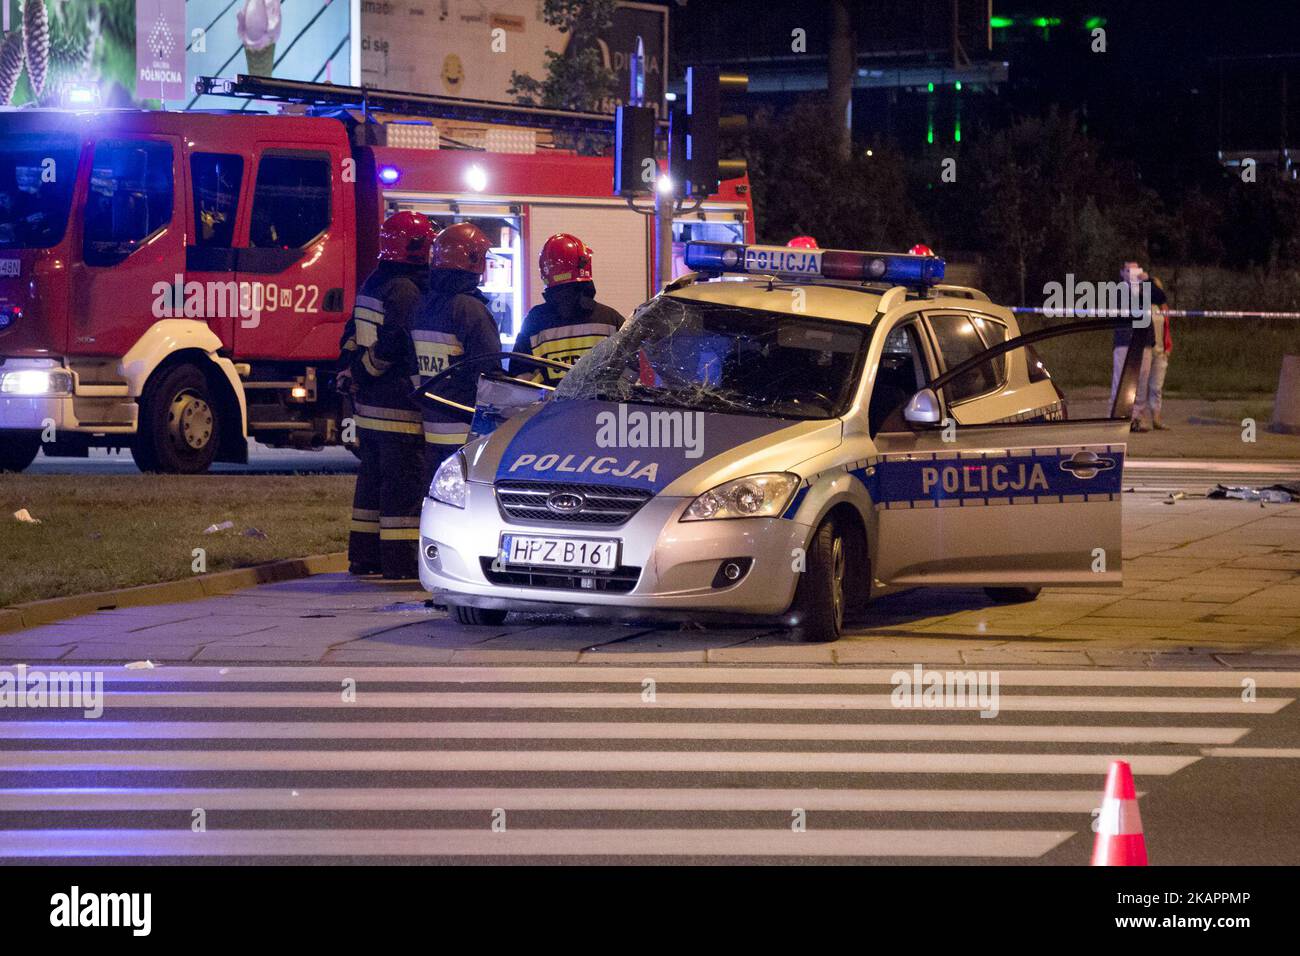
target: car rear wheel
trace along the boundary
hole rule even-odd
[[[504,610],[480,608],[460,605],[454,605],[449,608],[453,613],[456,620],[460,624],[476,626],[497,626],[503,623],[508,612]]]
[[[846,603],[846,586],[850,544],[832,519],[828,518],[821,523],[814,534],[808,550],[806,568],[800,576],[793,606],[797,621],[794,631],[796,639],[805,642],[834,642],[842,634]]]
[[[188,474],[206,472],[216,456],[220,439],[220,421],[217,405],[206,377],[196,366],[185,364],[168,369],[147,386],[141,398],[138,433],[132,446],[133,457],[141,471]]]
[[[1034,601],[1041,591],[1041,587],[989,587],[984,589],[988,598],[995,603],[1002,604],[1024,603]]]
[[[0,472],[21,472],[32,463],[40,449],[41,443],[41,433],[36,431],[0,431]]]

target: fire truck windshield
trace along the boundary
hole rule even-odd
[[[77,165],[77,138],[65,133],[9,135],[0,141],[0,249],[47,248],[61,241],[66,228]]]
[[[865,330],[857,325],[661,295],[642,308],[620,331],[584,356],[558,386],[554,400],[583,399],[644,403],[695,410],[802,419],[827,419],[843,414],[852,397],[860,372]]]

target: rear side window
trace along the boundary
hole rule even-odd
[[[263,155],[259,164],[255,186],[250,231],[250,242],[253,247],[297,249],[306,245],[322,233],[330,224],[330,165],[328,154]]]
[[[229,248],[233,243],[235,224],[243,172],[243,158],[237,155],[210,153],[196,153],[191,156],[191,174],[195,215],[195,244],[199,246]]]
[[[985,350],[984,342],[969,317],[963,314],[945,314],[929,316],[943,359],[945,370],[952,369]],[[952,404],[991,391],[997,387],[1001,361],[992,361],[961,375],[946,386],[947,399]]]
[[[1008,337],[1007,327],[1003,323],[990,318],[974,315],[972,319],[984,342],[986,347],[990,348],[1005,343]],[[1009,354],[1005,354],[989,364],[996,372],[998,385],[1006,384],[1008,373]]]
[[[173,153],[170,143],[149,140],[103,140],[95,145],[85,214],[84,259],[89,265],[111,265],[122,261],[171,221],[174,201]]]

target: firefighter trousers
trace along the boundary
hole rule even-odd
[[[352,528],[349,540],[349,561],[355,573],[381,572],[385,578],[413,578],[418,576],[419,525],[422,502],[430,479],[423,457],[420,436],[358,428],[361,465],[354,494]]]

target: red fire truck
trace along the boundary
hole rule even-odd
[[[288,103],[279,116],[245,111],[193,112],[17,110],[0,112],[0,470],[22,470],[37,456],[86,456],[94,447],[129,448],[141,469],[195,474],[216,461],[246,462],[250,437],[269,446],[311,448],[338,442],[346,428],[332,372],[357,287],[375,264],[378,225],[395,210],[411,209],[431,215],[439,226],[472,220],[492,238],[495,247],[484,287],[508,348],[528,308],[542,299],[535,253],[557,230],[578,233],[596,252],[596,278],[602,299],[627,315],[653,293],[653,221],[611,194],[613,160],[555,147],[556,131],[610,135],[610,117],[451,99],[240,77],[237,81],[208,80],[206,91]],[[748,181],[725,180],[717,194],[674,221],[674,239],[754,240]]]

